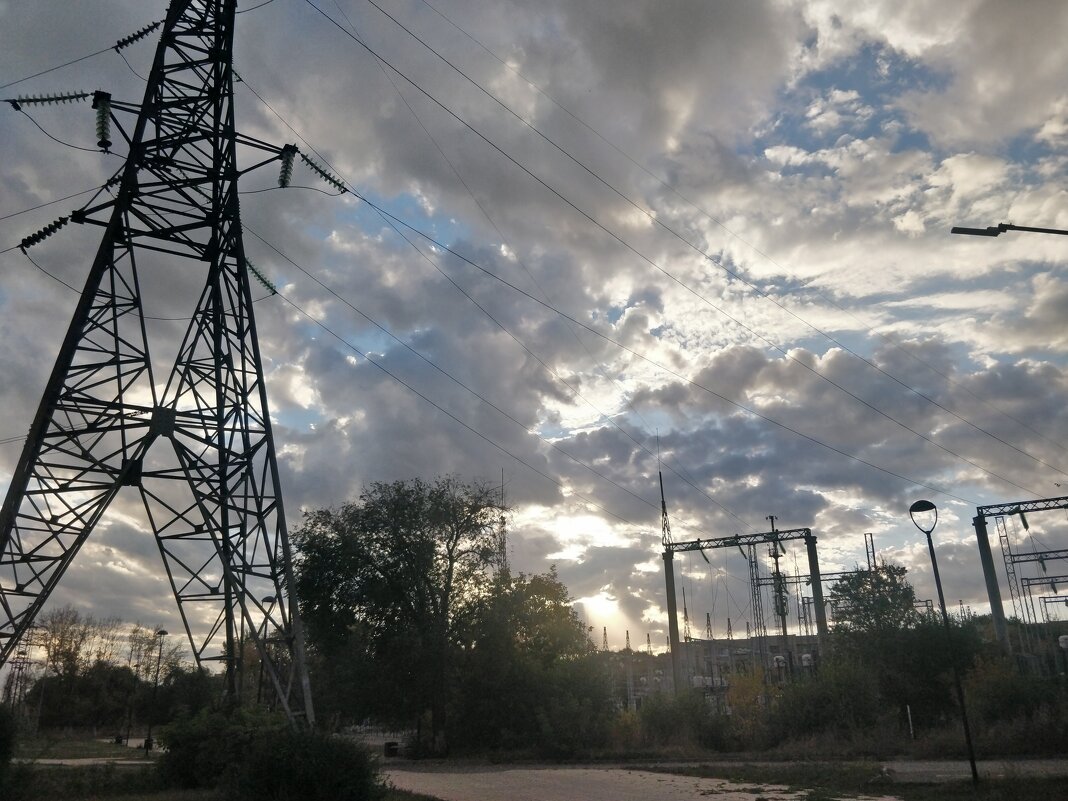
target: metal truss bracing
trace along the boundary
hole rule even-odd
[[[0,513],[0,663],[6,660],[122,487],[137,488],[198,665],[219,662],[226,670],[228,695],[239,699],[243,646],[255,647],[282,710],[314,724],[300,622],[291,598],[290,554],[239,217],[237,146],[264,154],[261,163],[278,160],[281,149],[235,134],[231,58],[236,0],[172,0],[141,106],[112,102],[111,114],[130,152],[122,170],[71,220],[103,228],[102,239]],[[165,275],[203,275],[204,279],[167,381],[160,386],[154,379],[140,283],[146,258]],[[121,114],[137,115],[132,131],[122,127]]]
[[[1001,546],[1006,575],[1014,614],[1018,619],[1028,622],[1035,622],[1028,619],[1029,609],[1027,605],[1023,604],[1021,597],[1019,581],[1015,568],[1015,555],[1012,550],[1007,523],[1004,515],[996,515],[995,524]]]

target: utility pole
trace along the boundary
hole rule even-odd
[[[236,133],[232,60],[236,0],[171,0],[140,105],[118,102],[102,91],[93,94],[101,149],[111,149],[110,126],[115,123],[129,152],[119,172],[69,221],[102,228],[102,238],[0,510],[0,664],[6,661],[122,487],[137,489],[197,664],[222,663],[228,704],[240,703],[240,631],[249,633],[282,708],[292,722],[315,723],[305,662],[303,633],[294,597],[290,550],[253,307],[252,280],[264,280],[245,257],[239,207],[237,145],[263,158],[255,167],[281,161],[284,186],[296,147],[279,147]],[[171,367],[153,361],[142,298],[145,264],[153,271],[196,281],[196,299]],[[284,646],[276,657],[259,634],[267,617]],[[25,250],[57,230],[55,225],[22,241]],[[259,599],[268,596],[278,599],[270,613]]]

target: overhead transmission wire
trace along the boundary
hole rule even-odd
[[[610,183],[467,74],[373,0],[367,2],[487,97],[543,140],[662,229],[686,245],[728,275],[746,285],[760,297],[776,305],[779,309],[880,374],[980,433],[1030,459],[1067,477],[1068,473],[979,426],[898,378],[793,311],[761,288],[690,241]],[[917,432],[835,382],[715,305],[670,273],[650,261],[652,265],[680,285],[796,363],[878,413],[934,444],[938,443]],[[767,261],[772,261],[767,255],[757,250]],[[1014,484],[1019,490],[1030,491],[1020,485]],[[963,458],[948,449],[943,449],[952,455]],[[983,469],[973,462],[968,462],[979,469]],[[706,216],[718,223],[710,214]]]
[[[126,47],[143,38],[161,24],[164,20],[158,20],[143,27],[134,33],[119,40],[114,44],[102,49],[66,62],[0,85],[0,91],[24,82],[65,68],[111,51],[119,52]]]
[[[607,414],[590,401],[485,309],[400,231],[391,221],[385,220],[396,233],[407,242],[471,302],[537,361],[546,372],[562,384],[573,396],[578,398],[649,456],[654,456],[653,452],[616,421],[612,415]],[[508,244],[507,239],[440,144],[424,123],[419,114],[407,99],[377,55],[374,55],[376,64],[395,92],[439,154],[459,181],[479,210],[504,244]],[[687,475],[684,468],[677,469],[670,464],[666,464],[670,471],[712,503],[744,526],[754,528],[751,524],[699,486]],[[525,260],[516,252],[516,260],[546,300],[552,302],[549,295],[526,265]],[[644,418],[632,404],[626,392],[617,380],[604,374],[621,390],[628,407],[644,423]],[[591,359],[593,357],[586,344],[569,323],[568,330]],[[358,32],[347,14],[335,0],[335,6],[357,36]]]
[[[571,322],[601,339],[691,386],[704,392],[744,412],[827,450],[917,487],[921,487],[970,505],[977,505],[976,501],[958,495],[944,488],[896,472],[873,463],[802,432],[716,391],[690,378],[611,337],[533,295],[448,246],[428,233],[399,218],[357,191],[350,188],[348,191],[371,208],[388,217],[440,249],[525,297],[532,302]]]
[[[629,525],[639,527],[635,523],[605,509],[601,506],[568,488],[560,481],[549,476],[532,466],[520,457],[512,453],[462,421],[433,402],[417,391],[413,390],[415,394],[427,401],[464,427],[492,445],[503,453],[514,459],[542,477],[547,479],[584,501],[605,512],[614,518]],[[257,233],[245,226],[246,230],[285,260],[302,272],[348,306],[392,338],[440,371],[439,367],[420,353],[388,331],[342,296],[331,288]],[[452,279],[446,274],[416,246],[395,227],[400,221],[391,218],[381,207],[369,202],[360,195],[350,189],[346,189],[340,194],[350,194],[365,203],[381,217],[405,241],[414,247],[421,257],[428,260],[444,277],[455,285]],[[329,164],[328,160],[290,123],[264,98],[246,81],[242,79],[242,84],[268,108],[297,138],[325,163]],[[562,450],[557,448],[569,458],[645,504],[650,505],[649,501],[609,478],[602,476],[599,472]],[[343,344],[352,349],[364,358],[369,358],[324,325],[323,328]],[[445,375],[469,391],[481,400],[496,409],[495,405],[470,389],[446,372]],[[394,378],[406,388],[410,388],[408,384],[395,376],[386,368],[368,359],[372,363],[388,375]],[[314,322],[319,323],[302,310],[298,310]],[[554,444],[537,435],[541,439],[556,449]],[[519,422],[506,413],[500,412],[517,423]],[[282,297],[287,302],[297,308],[288,298]],[[659,510],[659,505],[654,503],[653,507]],[[464,293],[471,301],[476,302],[470,296]],[[437,243],[431,242],[437,247]],[[531,430],[524,426],[525,430]]]
[[[638,529],[643,527],[616,513],[571,488],[558,479],[546,473],[495,441],[470,425],[423,393],[374,359],[280,291],[276,295],[304,317],[327,333],[358,356],[387,375],[406,389],[485,442],[559,488],[567,494],[576,498],[623,523]]]
[[[839,390],[853,398],[863,405],[876,412],[882,417],[907,430],[915,436],[922,439],[942,451],[991,476],[1001,481],[1025,492],[1029,492],[1037,496],[1037,492],[1022,486],[997,473],[980,466],[974,461],[957,453],[906,425],[895,419],[891,415],[872,405],[862,398],[850,392],[829,378],[818,373],[810,366],[806,365],[795,357],[791,357],[785,350],[771,342],[744,324],[736,318],[720,309],[693,289],[680,281],[636,249],[631,246],[628,242],[612,232],[576,205],[567,199],[564,195],[547,184],[543,180],[526,168],[514,158],[506,153],[497,145],[492,142],[481,132],[462,119],[454,112],[445,106],[436,98],[394,67],[385,59],[378,57],[386,64],[415,88],[440,108],[474,133],[479,138],[487,143],[518,168],[535,180],[539,184],[544,187],[582,216],[636,255],[686,289],[697,297],[703,300],[726,317],[733,320],[741,327],[768,343],[773,348],[782,352],[786,358],[795,361],[819,378],[830,383]],[[377,56],[375,51],[350,33],[335,20],[321,10],[310,0],[305,0],[314,9],[325,16],[330,22],[362,47]],[[427,237],[440,247],[445,247],[431,237]]]
[[[880,467],[861,458],[845,452],[828,444],[818,440],[764,415],[756,411],[734,401],[713,391],[709,388],[703,386],[670,369],[663,365],[660,365],[653,360],[616,341],[576,319],[567,315],[561,311],[531,295],[518,287],[497,276],[490,271],[483,268],[450,248],[446,247],[443,243],[437,241],[424,232],[420,231],[412,226],[390,214],[384,209],[354,191],[353,195],[360,199],[381,214],[383,214],[417,234],[429,242],[451,254],[497,280],[516,291],[524,295],[529,299],[567,319],[574,324],[617,346],[643,360],[673,375],[681,380],[705,391],[736,407],[785,430],[790,431],[796,435],[841,455],[868,466],[879,471],[892,476],[909,483],[924,487],[931,490],[955,499],[970,503],[970,501],[938,487],[920,482],[884,468]],[[107,48],[107,49],[96,52],[64,64],[9,83],[4,85],[0,85],[0,88],[6,88],[15,84],[62,68],[103,53],[115,48]],[[306,317],[322,327],[333,336],[343,342],[349,347],[358,353],[358,349],[346,342],[334,332],[319,321],[315,319],[302,309],[287,298],[283,297],[284,300],[291,305]],[[540,474],[544,477],[562,487],[563,485],[555,479],[542,473],[538,469],[533,467],[495,443],[491,443],[503,452],[524,464],[529,468]],[[427,96],[445,110],[449,111],[420,87],[409,79],[402,73],[397,70],[390,64],[383,59],[384,62],[399,75],[411,84],[418,90]],[[486,436],[472,429],[464,423],[443,409],[442,411],[447,415],[485,440]],[[54,278],[70,288],[67,284],[46,271],[30,259],[32,264],[33,263],[47,275]],[[549,189],[559,196],[559,193],[557,193],[535,176],[524,168],[525,171]],[[607,510],[603,510],[608,514],[633,526],[634,524],[627,521],[612,513]],[[378,58],[382,58],[372,51],[363,43],[356,39],[356,41],[367,49]],[[498,148],[497,149],[505,156],[521,167],[518,163]],[[585,500],[598,508],[602,508],[598,504],[583,498]],[[598,224],[605,232],[613,236],[616,236],[603,227]],[[336,25],[338,24],[324,13],[324,16]],[[16,246],[1,252],[6,252],[16,249]],[[323,12],[315,6],[309,2],[317,11]],[[574,208],[582,213],[578,208],[569,203]],[[436,406],[434,403],[427,398],[427,401]],[[341,28],[341,30],[347,34],[348,32]],[[367,360],[371,363],[375,363],[369,359]],[[576,497],[581,497],[576,492]],[[451,111],[449,113],[456,117]],[[421,394],[413,389],[417,394]],[[488,140],[485,141],[492,145]],[[381,366],[376,364],[382,370]],[[591,222],[594,222],[591,217]]]
[[[1040,494],[980,465],[905,424],[816,370],[720,307],[609,229],[529,169],[394,66],[372,48],[323,11],[310,0],[304,1],[338,28],[344,34],[380,60],[423,95],[539,184],[618,243],[707,305],[763,341],[786,358],[886,419],[948,454],[986,474],[1018,489],[1036,496]],[[573,161],[644,213],[650,214],[613,188],[591,170],[561,149]],[[680,240],[703,253],[680,236]]]
[[[475,44],[505,68],[517,76],[543,97],[661,186],[675,196],[786,275],[786,269],[767,253],[733,230],[702,206],[645,166],[556,99],[535,82],[494,52],[482,42],[426,0],[420,2]],[[1005,410],[981,397],[968,387],[945,373],[888,334],[881,332],[819,289],[810,286],[814,278],[804,282],[801,286],[812,291],[835,308],[851,317],[870,333],[883,339],[896,349],[930,370],[952,386],[962,390],[986,407],[1031,432],[1047,439],[1064,450],[1068,445],[1058,442]],[[836,340],[832,340],[841,348],[906,388],[960,420],[1013,449],[1020,449],[975,424],[892,375]],[[783,309],[815,330],[819,330],[787,308]],[[740,276],[736,276],[760,294],[765,294]],[[713,259],[721,269],[728,269]]]
[[[282,293],[277,293],[286,303],[347,347],[447,416],[494,447],[568,493],[619,521],[636,528],[636,524],[566,486],[560,481],[545,473],[467,424],[361,351]],[[455,378],[337,294],[253,231],[249,231],[265,244],[337,297],[374,325],[462,387],[526,430],[530,429]],[[657,505],[602,474],[574,457],[555,444],[539,436],[545,442],[569,458],[638,500],[656,509]],[[72,65],[117,48],[109,47],[63,64],[0,86],[3,89],[29,79]],[[27,259],[41,272],[77,294],[77,289],[43,268],[24,250]],[[29,115],[23,111],[33,124],[51,139],[67,146],[96,153],[94,149],[80,147],[60,140],[50,134]],[[78,196],[94,190],[90,189],[1,218],[4,219]],[[0,439],[0,445],[24,440],[25,436]],[[157,318],[143,315],[144,319],[161,320],[181,320],[189,318]],[[274,0],[267,1],[243,11],[253,11],[268,4]],[[122,56],[135,75],[141,77]],[[19,247],[14,246],[0,253],[6,253]]]
[[[347,188],[346,192],[352,195],[382,216],[390,219],[421,237],[430,243],[538,305],[658,369],[697,389],[701,390],[740,410],[827,450],[911,485],[925,488],[944,496],[971,505],[977,505],[976,501],[958,495],[944,488],[890,470],[822,441],[713,390],[607,335],[526,291],[460,253],[427,233],[400,218],[352,188]],[[326,161],[303,136],[248,84],[244,83],[255,96],[277,115],[286,127],[314,152]]]
[[[247,225],[243,225],[244,229],[332,296],[384,334],[458,386],[528,433],[532,432],[532,427],[524,423],[486,397],[475,390],[443,368],[432,359],[398,336],[354,304]],[[575,463],[639,501],[654,509],[659,509],[658,505],[617,482],[571,454],[557,444],[540,435],[535,434],[544,443]]]
[[[857,456],[848,453],[790,427],[716,392],[651,359],[574,318],[546,302],[541,300],[502,278],[435,239],[429,235],[397,217],[349,187],[346,191],[364,202],[372,209],[415,233],[429,242],[505,285],[536,303],[603,339],[691,385],[704,391],[756,417],[794,434],[845,457],[911,484],[923,487],[946,496],[968,503],[972,502],[946,490],[930,484],[912,479],[885,468],[880,467]],[[74,291],[78,291],[46,271],[30,259],[43,272]],[[278,113],[250,86],[251,91],[265,103],[273,112]],[[503,452],[525,464],[522,460],[494,443]],[[303,137],[289,124],[284,123],[304,141]],[[617,514],[605,512],[618,519],[622,519]],[[459,421],[466,429],[475,430]],[[489,439],[478,432],[474,432],[484,439]],[[333,336],[337,335],[324,326]],[[551,479],[560,486],[563,484]],[[7,250],[15,250],[16,246]],[[301,314],[307,314],[302,309]],[[530,468],[540,473],[536,468]],[[447,412],[450,417],[456,418]],[[623,521],[632,525],[629,521]]]

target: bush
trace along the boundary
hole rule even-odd
[[[257,733],[284,731],[287,725],[283,718],[249,710],[237,710],[228,715],[218,711],[206,712],[173,722],[160,730],[159,739],[165,748],[156,765],[163,782],[170,787],[193,788],[218,786],[228,771],[240,762]]]
[[[781,741],[806,737],[828,731],[837,732],[847,736],[856,731],[873,727],[880,716],[880,701],[877,680],[870,671],[859,665],[842,661],[829,661],[817,675],[784,686],[770,713],[768,731],[773,740]]]
[[[238,801],[364,801],[382,798],[386,792],[378,777],[376,765],[366,748],[354,741],[335,736],[302,733],[286,730],[281,732],[267,732],[253,738],[231,783],[229,797]]]
[[[15,749],[16,741],[16,723],[9,707],[0,705],[0,788],[4,787],[4,782],[7,776]]]
[[[383,796],[383,788],[377,776],[375,762],[364,748],[355,742],[341,738],[292,731],[283,717],[255,711],[237,710],[228,715],[218,712],[207,712],[172,723],[161,730],[160,739],[166,748],[156,765],[164,785],[184,788],[215,787],[225,790],[228,798],[234,801],[305,801],[369,801]]]
[[[716,714],[700,692],[686,692],[676,696],[665,694],[654,695],[645,699],[639,713],[640,724],[644,743],[649,746],[697,746],[721,751],[726,747],[729,731],[727,716]]]

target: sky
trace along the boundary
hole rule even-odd
[[[370,482],[448,475],[505,485],[512,569],[539,573],[554,565],[601,642],[664,645],[666,629],[658,470],[662,471],[674,541],[755,533],[777,528],[812,528],[824,573],[866,564],[864,533],[871,533],[879,559],[905,565],[921,599],[936,598],[925,539],[907,517],[911,502],[928,497],[940,510],[934,538],[948,602],[988,611],[971,519],[976,506],[1067,495],[1068,365],[1066,239],[1011,232],[994,239],[950,235],[951,225],[1067,227],[1068,50],[1062,46],[1068,6],[1055,0],[920,0],[711,2],[610,0],[244,0],[235,34],[236,120],[242,133],[313,155],[354,192],[341,195],[298,161],[291,188],[277,190],[275,164],[240,178],[247,255],[281,292],[255,304],[290,530],[300,528],[301,512],[353,501]],[[92,195],[52,202],[99,185],[121,164],[122,150],[100,154],[88,102],[0,110],[0,486],[8,482],[77,297],[83,282],[99,232],[66,226],[23,256],[18,243]],[[158,34],[28,80],[20,79],[106,48],[163,16],[163,2],[107,0],[0,2],[1,97],[102,89],[139,103]],[[123,491],[49,601],[180,631],[177,612],[137,496]],[[676,558],[676,580],[695,634],[742,631],[751,616],[747,561],[731,548]],[[1054,511],[1007,524],[1017,550],[1067,548],[1066,520]],[[162,272],[146,276],[146,314],[166,318],[189,315],[189,299],[174,287],[193,277]],[[783,569],[807,573],[803,546],[789,543]],[[181,323],[157,322],[160,340],[181,336]],[[796,596],[787,625],[797,632]]]

